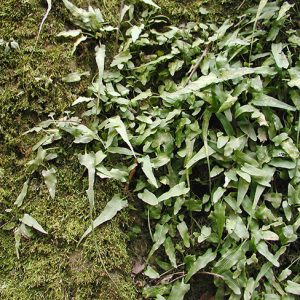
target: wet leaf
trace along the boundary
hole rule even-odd
[[[138,26],[134,25],[131,29],[131,35],[133,43],[135,43],[138,39],[144,27],[143,23],[141,26]]]
[[[245,254],[241,246],[239,246],[239,247],[228,250],[222,257],[215,265],[213,269],[213,272],[215,272],[219,274],[221,274],[225,272],[237,264],[240,260],[244,258],[244,254]]]
[[[79,97],[72,103],[72,106],[76,105],[80,103],[89,102],[94,100],[94,98],[88,97],[81,97],[83,96]]]
[[[252,102],[255,106],[268,107],[272,107],[279,108],[291,111],[295,111],[296,109],[296,108],[290,105],[276,99],[270,96],[263,94],[261,94],[255,98]]]
[[[278,277],[278,281],[282,281],[284,280],[292,274],[292,271],[288,268],[285,269],[280,273]]]
[[[224,112],[225,110],[229,109],[235,104],[238,99],[238,97],[233,97],[232,95],[228,95],[228,96],[224,103],[222,103],[218,111],[218,113]]]
[[[21,242],[21,238],[22,236],[20,227],[18,227],[18,228],[14,230],[15,246],[16,254],[18,259],[20,259],[20,255],[19,251]]]
[[[225,221],[225,215],[226,205],[223,203],[219,202],[215,204],[215,209],[213,215],[215,219],[216,225],[217,223],[217,228],[219,239],[221,239],[224,227]]]
[[[91,31],[96,31],[103,27],[103,24],[104,20],[100,10],[98,9],[94,9],[93,7],[89,6],[88,10],[86,10],[79,8],[67,0],[63,0],[63,2],[66,8],[70,11],[74,18],[74,23],[81,27],[82,28]]]
[[[125,18],[124,17],[129,10],[130,10],[131,6],[127,5],[124,5],[124,7],[122,9],[120,17],[120,21],[121,21]]]
[[[204,241],[210,236],[212,231],[210,227],[204,226],[201,228],[201,232],[199,237],[198,238],[198,243],[202,243]]]
[[[288,16],[287,12],[295,5],[293,4],[289,4],[286,0],[282,5],[278,13],[278,15],[276,20],[278,21],[284,17],[287,17]]]
[[[143,295],[146,299],[149,298],[154,297],[158,297],[162,295],[167,294],[170,292],[171,287],[167,285],[165,285],[161,284],[163,285],[153,286],[148,286],[143,289]]]
[[[242,203],[244,198],[248,190],[249,186],[249,182],[248,183],[244,178],[240,178],[239,180],[238,187],[237,204],[238,208]],[[251,177],[250,176],[250,180],[248,181],[251,181]]]
[[[70,30],[61,32],[56,36],[61,37],[59,36],[68,37],[75,37],[81,34],[82,32],[82,30],[80,29],[76,29],[78,30]]]
[[[275,208],[279,208],[281,204],[282,200],[282,194],[278,193],[268,193],[264,195],[264,200],[271,202],[272,206]]]
[[[117,55],[115,56],[113,61],[112,62],[110,66],[112,67],[120,65],[128,62],[132,57],[131,52],[130,54],[129,50],[125,50],[127,51],[121,52]]]
[[[288,83],[289,86],[292,87],[296,87],[300,89],[300,67],[296,67],[288,69],[289,74],[291,78],[291,79]]]
[[[212,148],[208,146],[207,149],[207,154],[205,149],[204,145],[199,151],[199,152],[194,155],[188,162],[185,167],[188,168],[192,167],[192,166],[200,160],[201,160],[207,157],[207,155],[209,156],[215,153],[215,152]]]
[[[221,188],[223,187],[218,187],[216,191],[214,192],[212,197],[212,201],[214,204],[218,202],[222,197],[224,194],[226,190],[227,189]]]
[[[71,73],[70,73],[64,77],[63,76],[62,81],[68,83],[72,83],[80,81],[82,76],[88,76],[90,75],[89,72],[83,72],[81,73],[77,72],[73,72]]]
[[[98,88],[99,93],[103,93],[101,91],[102,88],[103,90],[103,85],[102,83],[104,71],[105,60],[105,56],[106,50],[105,45],[100,45],[102,46],[97,46],[95,49],[96,61],[98,69],[98,83],[99,87]]]
[[[184,63],[184,61],[182,60],[175,60],[174,62],[170,62],[168,65],[169,70],[171,75],[174,76],[175,72],[176,72],[181,69]]]
[[[235,221],[235,225],[233,231],[240,239],[248,239],[249,237],[249,233],[246,226],[243,221],[241,217],[237,216],[234,216]]]
[[[79,154],[78,157],[80,164],[86,167],[88,171],[88,178],[89,186],[87,191],[86,191],[91,209],[95,208],[94,207],[94,197],[95,199],[94,192],[95,170],[96,164],[95,158],[95,155],[92,151],[91,153]]]
[[[267,230],[262,231],[260,233],[261,237],[265,240],[273,241],[277,241],[279,240],[279,236],[275,233],[271,231]]]

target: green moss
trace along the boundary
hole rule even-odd
[[[70,25],[66,17],[67,13],[59,1],[53,1],[53,8],[45,24],[39,41],[35,50],[36,35],[40,22],[46,10],[38,0],[0,0],[0,15],[1,19],[0,38],[8,40],[13,37],[20,45],[20,49],[6,53],[0,48],[0,86],[4,87],[0,92],[0,137],[1,141],[0,154],[0,275],[0,299],[7,299],[108,299],[105,295],[110,294],[110,299],[135,299],[135,290],[130,278],[131,258],[127,250],[128,238],[124,230],[128,227],[129,217],[127,213],[122,213],[112,221],[96,229],[94,240],[91,235],[77,248],[77,242],[89,224],[89,211],[85,191],[87,186],[86,175],[77,162],[77,158],[67,154],[68,160],[64,157],[57,163],[59,184],[55,200],[50,199],[46,187],[37,173],[32,179],[27,197],[21,209],[14,208],[13,203],[21,189],[26,176],[25,164],[31,155],[30,148],[36,141],[36,137],[28,136],[20,137],[20,134],[46,118],[48,113],[54,112],[58,115],[70,105],[76,95],[84,93],[90,78],[77,84],[65,84],[60,80],[64,75],[77,69],[88,70],[91,63],[86,61],[93,58],[89,55],[90,50],[84,46],[79,49],[77,59],[71,56],[72,43],[60,39],[55,36]],[[20,261],[16,256],[13,230],[25,212],[31,215],[48,231],[48,236],[35,233],[31,239],[22,238],[20,250]],[[110,182],[97,182],[96,217],[115,192],[119,191],[118,186]],[[102,262],[119,289],[119,293],[105,272]],[[96,241],[98,251],[94,250]]]
[[[80,67],[87,68],[84,64],[77,65],[74,58],[70,54],[72,43],[65,43],[57,38],[56,35],[65,28],[65,22],[64,12],[60,6],[55,5],[46,22],[39,41],[36,48],[34,48],[38,28],[46,8],[40,6],[40,1],[18,1],[14,0],[6,1],[1,0],[0,3],[2,14],[0,33],[0,37],[7,41],[12,38],[19,43],[20,49],[10,51],[6,54],[1,47],[0,54],[1,65],[0,70],[2,75],[0,81],[0,85],[6,88],[0,90],[0,114],[2,129],[6,128],[5,135],[16,135],[15,128],[9,126],[12,117],[21,123],[26,123],[20,118],[27,118],[29,127],[45,114],[53,111],[59,113],[69,106],[73,98],[72,94],[84,92],[87,85],[88,79],[80,84],[71,86],[61,81],[62,76]]]
[[[176,23],[196,21],[200,21],[204,22],[208,19],[214,19],[214,21],[221,21],[224,19],[229,17],[229,15],[238,14],[238,9],[243,1],[227,0],[166,0],[156,0],[155,2],[161,7],[162,13],[170,17],[172,23]],[[199,10],[200,6],[206,8],[209,12],[208,16],[200,15]],[[250,4],[253,5],[253,1],[249,0],[245,0],[242,7],[240,11],[243,11],[243,8]],[[224,11],[226,11],[226,15],[224,15]]]
[[[20,261],[17,262],[13,252],[6,252],[5,261],[7,265],[10,264],[10,269],[3,274],[1,271],[0,284],[0,291],[1,299],[87,299],[134,299],[133,287],[130,281],[130,277],[116,271],[112,271],[110,267],[106,266],[115,282],[120,290],[118,296],[115,286],[107,276],[99,262],[92,261],[85,256],[85,250],[82,249],[76,250],[60,245],[52,245],[37,237],[34,243],[28,242],[23,242],[24,245],[23,250],[27,254],[23,254]],[[13,240],[8,239],[5,243],[9,245],[13,244]],[[117,264],[118,260],[114,255],[110,258]],[[105,298],[107,293],[113,296],[110,298]],[[1,236],[1,240],[7,236]],[[10,250],[9,246],[8,248],[4,250]],[[100,297],[101,293],[104,297]],[[100,254],[102,249],[100,248]]]
[[[15,254],[13,232],[12,230],[4,230],[0,231],[1,244],[0,249],[0,263],[2,267],[0,271],[0,291],[1,299],[41,299],[48,295],[46,299],[72,299],[108,299],[103,295],[110,293],[112,299],[135,299],[134,287],[130,279],[131,265],[131,259],[127,250],[128,238],[123,229],[128,227],[129,217],[126,211],[120,214],[110,222],[95,230],[95,236],[91,235],[84,240],[81,245],[77,247],[77,242],[89,224],[89,215],[88,202],[84,193],[87,183],[79,167],[66,160],[58,174],[59,186],[55,200],[50,199],[43,183],[37,178],[32,181],[26,200],[21,210],[15,208],[10,212],[2,215],[0,220],[13,227],[17,225],[24,212],[29,213],[47,230],[48,235],[41,235],[35,232],[31,239],[22,239],[20,250],[21,259],[18,261]],[[118,186],[108,182],[97,182],[96,212],[97,216],[114,193],[119,192]],[[12,207],[9,200],[7,191],[13,188],[14,181],[9,181],[1,192],[0,205],[2,209]],[[115,286],[107,275],[106,269],[120,290],[118,295]],[[12,173],[6,172],[6,176],[11,177]],[[7,225],[5,229],[11,229]],[[10,199],[14,197],[10,194]],[[97,245],[96,251],[95,241]]]

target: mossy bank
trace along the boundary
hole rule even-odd
[[[53,6],[44,26],[39,40],[36,41],[37,31],[47,7],[46,1],[32,0],[0,0],[0,38],[7,42],[11,39],[19,44],[19,48],[6,50],[0,46],[0,224],[0,299],[101,299],[138,299],[138,294],[130,276],[134,256],[129,246],[129,229],[132,224],[132,218],[129,210],[96,230],[94,238],[90,237],[77,248],[77,242],[89,223],[89,212],[85,191],[87,183],[76,157],[70,157],[66,151],[57,165],[59,182],[57,196],[54,201],[49,197],[42,179],[37,175],[33,176],[25,204],[18,210],[13,204],[25,181],[26,163],[31,157],[31,147],[36,142],[36,138],[20,135],[53,112],[58,115],[68,108],[76,96],[84,93],[91,78],[84,78],[80,83],[68,84],[61,81],[64,75],[76,70],[89,71],[93,57],[88,45],[80,46],[75,56],[71,55],[72,45],[57,37],[58,33],[71,25],[66,11],[60,1],[52,1]],[[226,3],[230,5],[233,1],[186,1],[159,0],[163,13],[167,13],[174,22],[191,21],[199,17],[198,8],[201,3],[212,9],[214,17]],[[20,249],[20,257],[18,261],[15,250],[14,229],[25,212],[33,216],[48,231],[48,235],[35,234],[31,239],[22,239]],[[121,188],[113,182],[98,182],[97,183],[96,215],[98,214],[114,193]],[[119,1],[102,0],[100,4],[106,18],[112,22],[117,23],[119,11]],[[86,6],[88,1],[74,1],[76,4]],[[111,279],[107,275],[105,269],[109,272]]]
[[[48,113],[53,112],[58,115],[70,105],[75,96],[84,93],[89,79],[84,80],[77,84],[64,84],[60,78],[76,69],[88,70],[89,49],[81,48],[76,57],[70,55],[72,44],[59,39],[55,36],[69,25],[67,15],[60,1],[53,1],[53,6],[35,50],[36,36],[39,24],[46,10],[46,1],[0,1],[2,25],[0,31],[0,36],[5,42],[14,39],[19,45],[19,49],[0,50],[1,69],[0,88],[1,107],[0,112],[1,125],[0,130],[0,164],[1,170],[0,189],[1,223],[0,236],[0,299],[136,299],[134,287],[130,277],[131,261],[127,248],[128,238],[126,232],[128,225],[128,215],[124,213],[98,230],[95,236],[99,253],[95,249],[94,239],[88,239],[77,248],[77,242],[89,223],[89,212],[85,194],[86,184],[83,174],[83,170],[78,167],[77,158],[63,155],[58,168],[59,189],[55,201],[49,198],[41,179],[37,175],[32,179],[26,200],[21,209],[17,209],[12,205],[22,187],[26,170],[25,164],[30,158],[32,145],[36,142],[35,138],[20,135],[41,120],[46,118]],[[36,234],[30,239],[21,239],[20,260],[16,258],[14,236],[13,232],[24,212],[33,215],[48,232],[47,236]],[[108,182],[102,183],[98,182],[97,214],[118,188],[114,183]],[[118,288],[118,293],[113,282],[108,277],[103,267],[101,259]]]

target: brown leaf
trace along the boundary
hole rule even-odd
[[[160,279],[162,280],[159,280],[160,285],[161,284],[165,284],[169,283],[172,279],[173,278],[173,274],[169,274],[167,275]]]
[[[140,259],[141,260],[138,260],[134,263],[131,274],[132,274],[133,277],[142,272],[145,268],[145,263],[144,261]]]

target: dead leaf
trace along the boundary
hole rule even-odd
[[[138,260],[134,263],[132,270],[131,275],[134,277],[140,273],[145,269],[145,264],[144,260],[140,260],[142,259]]]

